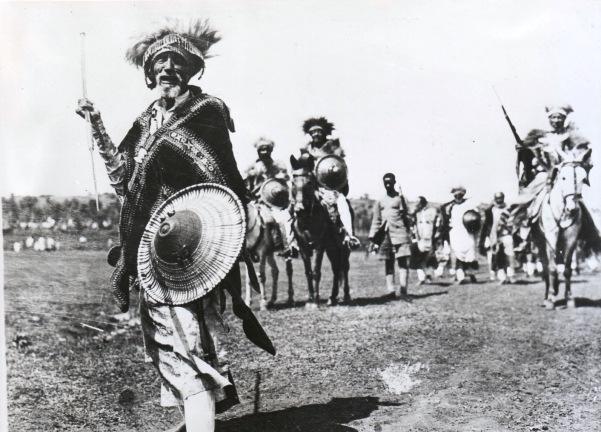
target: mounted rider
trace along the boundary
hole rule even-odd
[[[303,123],[303,132],[311,136],[311,141],[300,147],[300,160],[315,167],[323,157],[331,155],[344,159],[345,153],[338,138],[329,138],[334,129],[334,124],[330,122],[324,117],[310,118]],[[335,190],[329,190],[323,187],[319,187],[318,192],[322,201],[328,208],[337,213],[345,232],[345,241],[349,246],[354,247],[359,245],[359,240],[354,236],[353,216],[349,201],[345,198],[348,194],[349,190],[348,179],[343,184]]]
[[[588,174],[592,168],[590,143],[580,132],[569,117],[573,110],[570,105],[552,105],[545,108],[551,129],[547,130],[533,129],[522,142],[518,142],[518,173],[520,190],[517,198],[512,204],[512,218],[514,226],[518,226],[521,220],[526,219],[530,225],[538,220],[542,204],[554,183],[560,163],[579,160]],[[586,244],[586,251],[601,249],[601,240],[597,229],[589,212],[584,203],[580,200],[580,205],[582,212],[582,227],[580,237]],[[588,177],[584,182],[588,184]]]
[[[270,231],[276,249],[286,249],[285,255],[295,255],[298,249],[291,226],[293,217],[288,209],[289,201],[288,187],[287,183],[290,179],[287,167],[282,161],[272,159],[272,153],[275,145],[273,141],[261,136],[254,144],[257,151],[258,158],[245,172],[245,183],[252,196],[263,221]],[[280,185],[268,183],[268,180],[277,181]],[[276,196],[271,193],[277,189]]]
[[[223,315],[225,308],[225,290],[231,294],[234,314],[244,321],[244,331],[252,342],[275,354],[272,344],[249,308],[242,302],[239,266],[240,250],[230,254],[234,241],[242,248],[245,204],[249,201],[248,193],[238,169],[229,136],[235,129],[226,103],[188,83],[193,76],[203,72],[209,50],[220,38],[207,22],[198,20],[185,27],[173,22],[139,40],[128,50],[126,57],[133,64],[143,69],[147,87],[158,90],[158,99],[141,113],[119,146],[115,146],[106,131],[100,114],[89,100],[80,99],[76,112],[91,122],[95,142],[104,161],[111,184],[122,201],[120,224],[120,245],[109,254],[109,263],[115,267],[111,280],[113,294],[123,312],[129,309],[130,288],[140,286],[140,314],[146,352],[162,378],[161,406],[183,406],[185,423],[178,426],[177,430],[214,430],[215,411],[222,412],[238,402],[235,387],[225,359],[219,351],[217,343],[228,328]],[[185,203],[187,193],[198,186],[207,190],[220,191],[216,196],[237,204],[238,224],[229,223],[236,214],[214,204],[204,215],[212,215],[211,223],[204,224],[194,211],[172,207],[162,214],[162,210],[176,198]],[[219,276],[206,283],[201,280],[217,267],[221,268]],[[152,251],[146,267],[141,266],[141,257],[149,247]],[[228,229],[236,226],[241,230],[237,238]],[[166,294],[165,298],[159,300],[153,289]],[[164,278],[161,271],[166,265],[171,273]],[[224,261],[233,262],[229,270],[222,266]],[[178,292],[171,286],[183,281]],[[184,293],[185,302],[173,301]],[[149,226],[159,230],[148,236]],[[208,204],[207,199],[196,202]]]

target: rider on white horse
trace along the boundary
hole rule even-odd
[[[537,129],[531,131],[518,149],[520,154],[518,164],[521,169],[520,178],[520,193],[512,205],[512,214],[516,220],[513,225],[519,226],[518,222],[525,217],[531,224],[539,218],[541,206],[555,180],[558,167],[563,161],[580,160],[588,174],[592,166],[590,160],[591,150],[589,141],[581,135],[579,129],[569,120],[569,114],[574,111],[570,105],[556,105],[545,107],[548,117],[551,130],[544,131]],[[583,222],[581,237],[593,251],[597,251],[601,245],[601,239],[592,219],[585,205],[581,201],[581,206],[583,213]]]
[[[272,154],[275,144],[272,140],[261,137],[253,144],[257,150],[258,158],[245,172],[245,182],[250,192],[258,206],[261,216],[269,229],[277,249],[289,248],[286,252],[293,254],[297,248],[291,226],[291,215],[287,208],[280,208],[271,204],[262,199],[261,192],[261,187],[268,179],[274,179],[286,185],[290,178],[286,165],[281,161],[272,159]]]

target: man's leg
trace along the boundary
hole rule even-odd
[[[456,284],[462,284],[465,279],[466,274],[465,273],[464,266],[462,261],[456,258],[455,263],[455,270]]]
[[[419,284],[421,284],[425,283],[426,279],[426,273],[423,268],[418,268],[416,271]]]
[[[205,391],[188,397],[184,401],[184,415],[186,426],[186,432],[214,432],[215,426],[215,401],[213,392],[209,391]]]
[[[350,206],[346,198],[342,193],[338,193],[337,196],[337,201],[336,201],[341,222],[350,238],[351,244],[352,245],[358,244],[359,240],[354,236],[354,231]]]
[[[407,297],[408,278],[409,274],[409,256],[404,256],[406,257],[401,257],[397,258],[397,263],[399,267],[399,273],[400,293],[400,297]]]
[[[515,258],[513,237],[510,235],[505,235],[502,239],[505,255],[507,259],[507,281],[510,283],[515,283]]]
[[[290,213],[287,209],[278,209],[276,210],[272,210],[274,219],[276,220],[285,237],[284,244],[286,248],[285,255],[294,257],[298,256],[298,246],[294,232],[292,227],[293,221],[292,215]]]
[[[491,281],[495,281],[496,277],[495,269],[493,263],[493,252],[492,248],[491,248],[487,250],[487,261],[489,269],[489,278]]]
[[[394,284],[394,259],[385,259],[385,271],[386,285],[387,295],[394,295],[396,290]]]

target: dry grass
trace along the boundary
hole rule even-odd
[[[543,430],[591,431],[601,429],[601,349],[598,329],[601,324],[599,275],[579,276],[573,290],[580,308],[548,312],[538,306],[543,292],[541,283],[499,287],[489,283],[461,286],[432,285],[409,290],[416,295],[411,303],[384,299],[382,262],[372,259],[366,262],[361,254],[352,254],[351,291],[357,305],[307,311],[301,306],[257,313],[279,351],[273,359],[246,341],[236,320],[227,346],[242,404],[219,417],[218,431],[322,431]],[[12,344],[8,347],[9,423],[12,431],[156,431],[165,429],[181,419],[177,410],[160,408],[158,376],[151,365],[144,363],[140,330],[120,325],[123,331],[108,339],[102,337],[118,327],[107,319],[115,310],[105,288],[110,271],[103,253],[70,251],[50,254],[5,254],[6,279],[7,341],[20,340],[20,348]],[[297,260],[295,280],[298,301],[307,297],[301,264]],[[253,413],[256,373],[260,373],[259,414]],[[285,299],[285,284],[281,282],[280,299]],[[80,323],[106,330],[103,334]],[[324,286],[330,289],[327,275]]]

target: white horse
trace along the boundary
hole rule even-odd
[[[545,283],[545,295],[544,304],[547,309],[554,309],[555,301],[559,288],[558,263],[563,263],[563,272],[565,283],[565,299],[568,307],[574,307],[575,303],[571,295],[571,289],[572,259],[582,225],[582,186],[586,183],[588,175],[583,165],[583,161],[587,159],[590,153],[586,152],[581,158],[562,162],[557,168],[557,172],[551,189],[542,204],[538,221],[533,227],[534,240],[538,247],[543,268],[542,276]],[[549,295],[549,287],[553,287],[553,293]]]

